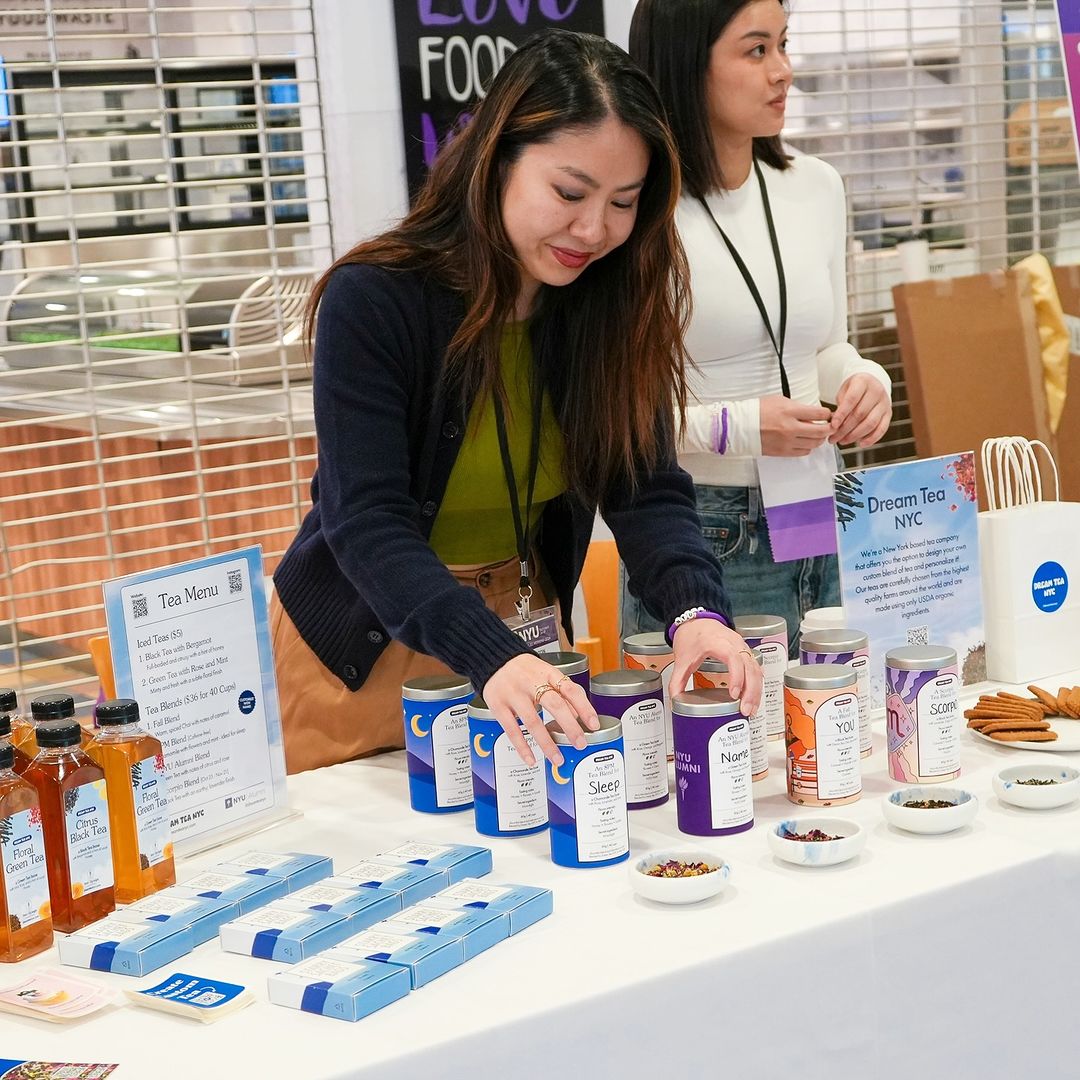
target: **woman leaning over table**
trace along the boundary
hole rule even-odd
[[[759,457],[792,458],[788,473],[801,467],[795,460],[821,454],[826,472],[834,468],[837,444],[871,445],[881,440],[891,420],[890,379],[882,367],[861,357],[847,341],[846,208],[841,179],[831,166],[813,157],[788,157],[779,141],[793,72],[787,53],[788,15],[783,0],[640,0],[631,23],[630,52],[652,76],[668,111],[682,163],[683,191],[675,218],[690,266],[693,312],[685,339],[694,364],[688,420],[679,448],[679,463],[693,475],[704,530],[723,566],[734,614],[780,614],[787,620],[794,656],[799,622],[806,609],[840,604],[837,560],[833,554],[775,562],[759,484]],[[623,634],[656,629],[632,574],[623,591]]]
[[[597,507],[612,528],[636,592],[672,635],[677,664],[688,674],[707,654],[727,661],[748,711],[760,698],[760,674],[740,638],[729,627],[721,571],[701,535],[691,481],[674,460],[675,410],[687,401],[682,340],[687,272],[672,220],[680,186],[677,157],[655,88],[623,51],[598,37],[551,30],[533,38],[509,58],[467,124],[440,155],[413,208],[400,224],[341,257],[316,285],[311,307],[319,312],[313,366],[319,465],[312,483],[312,507],[277,571],[272,627],[288,767],[295,772],[402,745],[400,689],[404,679],[451,670],[471,679],[526,760],[533,760],[515,716],[553,762],[561,759],[538,714],[541,707],[579,744],[598,721],[583,691],[536,655],[504,622],[519,598],[520,554],[526,557],[533,607],[557,601],[565,634]]]

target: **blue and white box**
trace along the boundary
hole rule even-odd
[[[227,951],[290,964],[295,964],[342,941],[353,933],[353,928],[346,917],[323,912],[297,911],[280,908],[276,905],[270,905],[222,925],[219,932],[222,948]]]
[[[238,903],[241,914],[246,914],[287,894],[287,886],[285,878],[274,878],[236,873],[223,873],[215,869],[204,872],[178,885],[170,887],[176,895],[217,899]]]
[[[372,929],[388,933],[429,935],[440,941],[460,939],[463,947],[463,959],[468,960],[509,936],[509,919],[505,913],[437,907],[424,904],[411,907],[375,925]]]
[[[551,890],[538,887],[512,884],[496,885],[469,879],[465,879],[435,895],[427,902],[432,906],[506,913],[509,919],[509,932],[511,936],[551,914],[553,909],[553,898]]]
[[[385,861],[364,860],[328,879],[325,884],[378,889],[398,895],[401,908],[418,902],[438,892],[449,884],[445,874],[440,870],[430,870],[419,867]]]
[[[327,952],[324,956],[352,961],[371,961],[385,963],[405,968],[409,972],[412,989],[416,989],[463,963],[465,958],[462,939],[442,940],[423,934],[400,934],[368,929],[347,939]]]
[[[362,930],[402,910],[400,895],[379,889],[329,884],[338,879],[329,879],[300,890],[274,902],[274,908],[330,914],[348,919],[352,933]]]
[[[285,879],[287,891],[291,893],[333,875],[333,864],[331,859],[325,856],[292,852],[276,852],[250,851],[232,857],[214,868],[219,873],[247,874],[272,878]]]
[[[401,865],[411,865],[445,872],[447,886],[467,877],[479,877],[491,872],[492,866],[492,854],[489,848],[470,845],[439,845],[410,841],[377,855],[376,860]]]
[[[405,968],[388,964],[364,961],[347,961],[318,955],[288,970],[275,973],[268,978],[268,996],[273,1004],[349,1021],[356,1021],[408,995],[410,988],[409,974]]]
[[[191,931],[193,942],[196,946],[217,937],[219,928],[223,923],[239,917],[241,913],[238,902],[204,897],[176,895],[171,887],[139,900],[115,912],[117,918],[132,921],[168,923],[174,926],[187,926]]]
[[[133,976],[142,976],[189,953],[194,946],[190,929],[184,926],[123,920],[111,915],[67,936],[57,935],[60,962],[66,965]]]

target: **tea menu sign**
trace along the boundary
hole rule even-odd
[[[285,767],[260,547],[253,547],[183,564],[135,574],[107,582],[103,588],[116,687],[120,696],[137,699],[144,726],[161,740],[170,777],[171,829],[178,851],[189,852],[260,826],[285,811]]]

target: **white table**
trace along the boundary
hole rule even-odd
[[[591,871],[556,868],[549,862],[547,837],[477,840],[470,813],[425,817],[408,809],[403,755],[396,754],[291,778],[292,799],[304,817],[180,866],[181,878],[246,847],[329,853],[339,868],[407,839],[490,844],[495,866],[490,880],[550,886],[555,894],[555,915],[355,1025],[268,1004],[264,982],[273,964],[223,953],[215,941],[144,980],[83,972],[120,988],[150,986],[174,969],[244,983],[258,994],[257,1004],[210,1027],[127,1006],[64,1028],[0,1014],[0,1056],[121,1063],[116,1080],[379,1078],[457,1077],[526,1080],[535,1077],[798,1077],[802,1080],[988,1080],[1017,1076],[1080,1077],[1080,805],[1039,813],[1002,806],[991,791],[995,770],[1026,761],[1078,761],[1080,754],[1047,754],[990,746],[963,732],[962,784],[982,803],[973,826],[942,837],[914,837],[886,826],[879,803],[895,785],[887,777],[884,735],[878,722],[861,802],[824,813],[854,818],[870,831],[861,857],[838,867],[803,870],[775,860],[767,849],[765,828],[793,810],[785,795],[780,742],[771,744],[770,776],[755,786],[757,823],[748,834],[701,842],[733,864],[732,884],[723,896],[686,910],[652,905],[630,892],[625,865]],[[632,850],[638,854],[676,838],[674,802],[630,817]],[[54,950],[2,974],[57,962]]]

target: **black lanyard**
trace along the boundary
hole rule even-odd
[[[778,359],[782,392],[785,397],[791,398],[789,381],[784,363],[784,352],[787,318],[787,294],[784,270],[765,180],[756,157],[753,162],[759,186],[778,278],[780,305],[779,336],[774,331],[763,300],[751,273],[734,245],[712,213],[704,198],[699,197],[699,201],[720,234],[743,278],[756,304]]]
[[[531,615],[530,604],[532,593],[529,570],[529,534],[535,485],[538,470],[543,398],[543,385],[534,365],[532,386],[530,446],[528,464],[526,504],[523,518],[519,500],[517,484],[510,452],[504,410],[498,396],[493,393],[492,397],[497,433],[515,532],[520,569],[518,613],[527,622]]]

